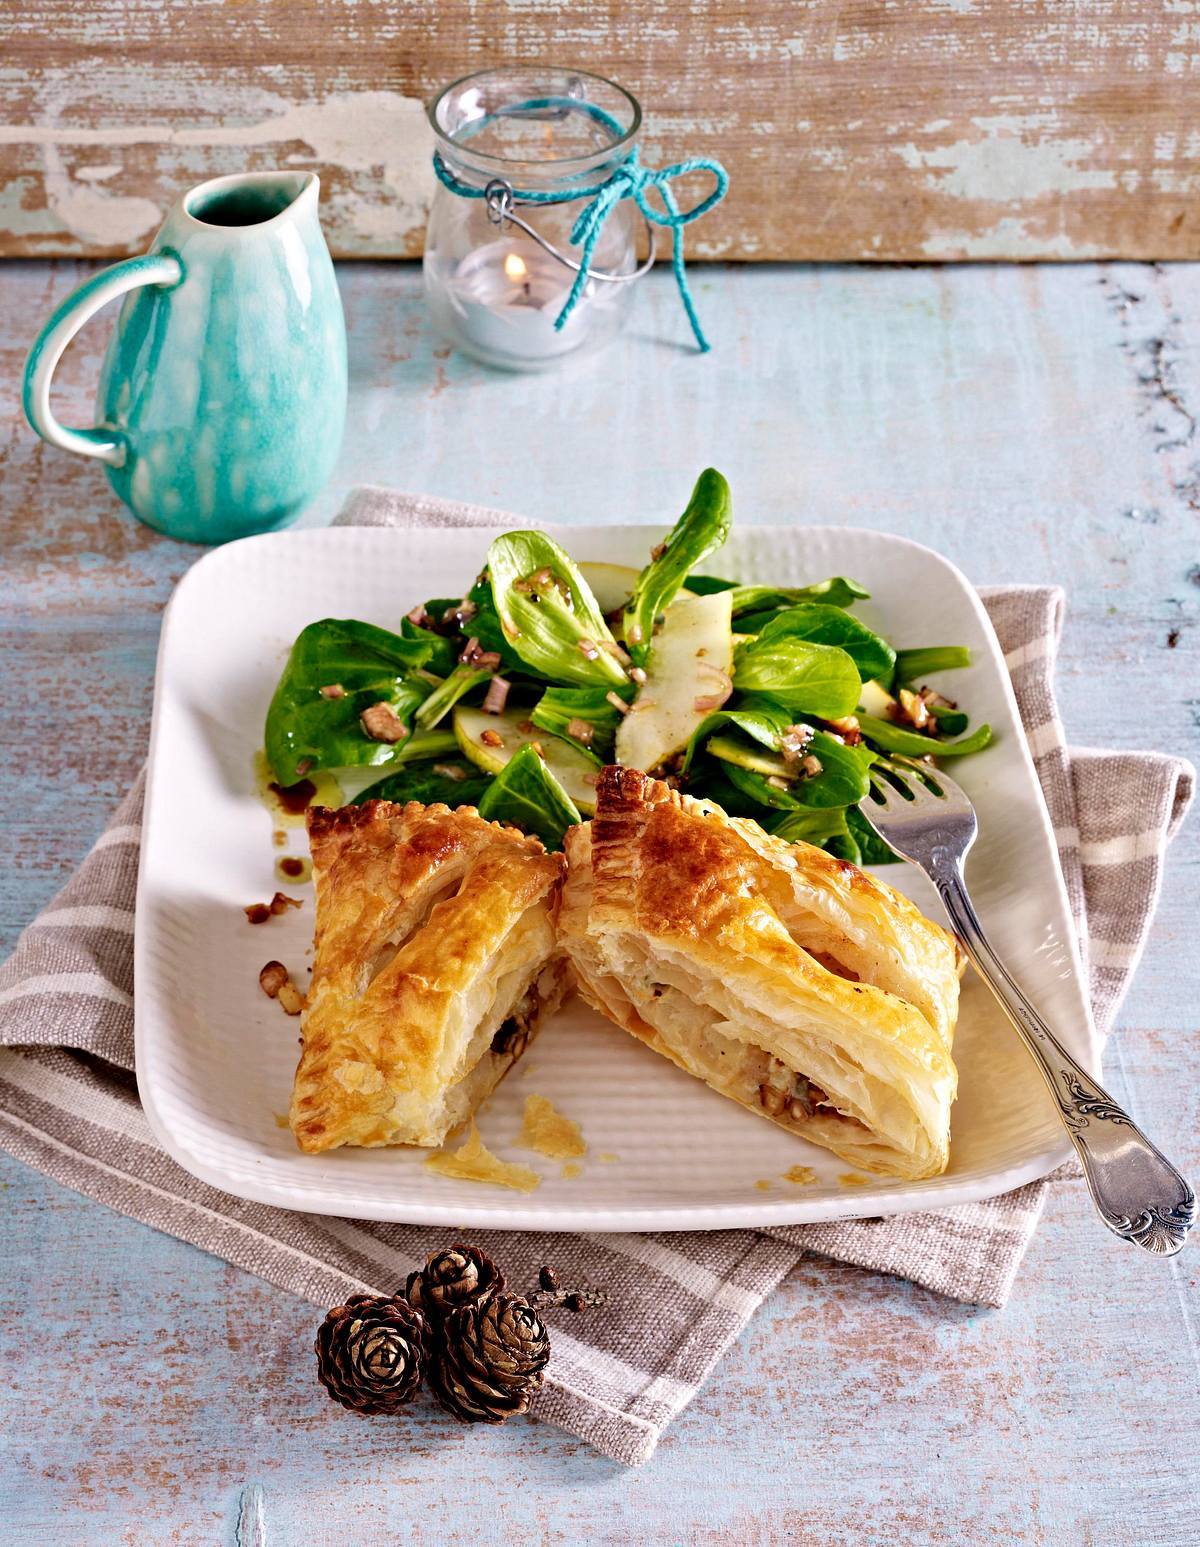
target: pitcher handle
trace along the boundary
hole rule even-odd
[[[123,464],[127,446],[119,432],[102,429],[69,429],[59,424],[50,407],[50,387],[54,371],[70,340],[95,313],[110,301],[144,284],[174,286],[183,279],[183,266],[176,256],[163,252],[121,261],[93,275],[58,307],[41,330],[28,355],[24,372],[23,405],[27,420],[38,435],[51,444],[88,457],[96,457],[117,468]]]

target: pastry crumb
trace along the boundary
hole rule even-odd
[[[274,1116],[275,1127],[282,1129],[286,1129],[290,1127],[290,1120],[287,1114],[280,1114],[276,1113]]]
[[[588,1152],[579,1124],[557,1111],[547,1098],[537,1095],[530,1095],[525,1099],[523,1127],[515,1142],[517,1146],[559,1160],[577,1159]]]
[[[795,1165],[782,1175],[782,1180],[801,1186],[806,1186],[815,1184],[817,1180],[817,1175],[811,1167],[803,1165]]]
[[[595,1158],[601,1163],[607,1164],[619,1161],[619,1156],[612,1152],[599,1152]]]
[[[275,847],[284,847],[288,841],[286,831],[279,829],[274,829],[272,836],[273,842]]]
[[[570,1161],[563,1164],[560,1174],[563,1179],[575,1179],[582,1175],[584,1169],[578,1162]]]
[[[870,1178],[851,1172],[839,1174],[838,1181],[845,1186],[865,1186],[869,1184]]]
[[[503,1187],[528,1193],[540,1186],[541,1177],[529,1167],[520,1164],[505,1162],[490,1152],[483,1143],[473,1119],[467,1139],[456,1151],[442,1150],[428,1157],[423,1163],[425,1167],[447,1177]]]
[[[755,1182],[755,1188],[762,1191],[766,1191],[770,1190],[772,1183],[768,1180],[764,1179],[760,1179]]]

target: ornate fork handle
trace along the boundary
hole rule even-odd
[[[1180,1250],[1197,1215],[1196,1197],[1188,1182],[1139,1129],[1130,1116],[1063,1048],[992,949],[972,905],[958,861],[947,859],[930,872],[953,925],[973,965],[991,988],[1038,1065],[1057,1104],[1080,1160],[1097,1210],[1111,1231],[1151,1252],[1170,1256]]]

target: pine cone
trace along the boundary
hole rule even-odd
[[[481,1304],[471,1304],[451,1311],[440,1321],[428,1373],[430,1388],[440,1404],[461,1421],[499,1423],[527,1411],[544,1378],[543,1370],[550,1356],[549,1334],[537,1312],[520,1296],[497,1292]]]
[[[427,1259],[424,1270],[410,1274],[406,1282],[405,1294],[410,1304],[434,1318],[466,1305],[481,1304],[504,1289],[505,1277],[493,1260],[477,1247],[459,1243],[430,1255]]]
[[[356,1295],[329,1311],[316,1334],[318,1376],[332,1398],[351,1410],[373,1415],[392,1414],[412,1400],[420,1386],[426,1360],[429,1328],[425,1318],[404,1301],[385,1296]]]

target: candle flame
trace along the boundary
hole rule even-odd
[[[527,267],[524,261],[518,254],[511,252],[504,258],[504,270],[506,275],[510,280],[517,281],[523,280],[527,274]]]

